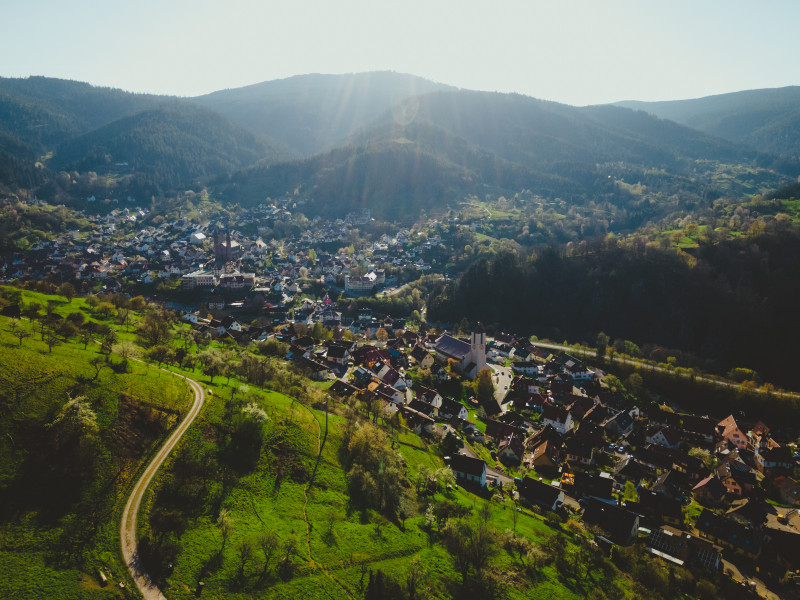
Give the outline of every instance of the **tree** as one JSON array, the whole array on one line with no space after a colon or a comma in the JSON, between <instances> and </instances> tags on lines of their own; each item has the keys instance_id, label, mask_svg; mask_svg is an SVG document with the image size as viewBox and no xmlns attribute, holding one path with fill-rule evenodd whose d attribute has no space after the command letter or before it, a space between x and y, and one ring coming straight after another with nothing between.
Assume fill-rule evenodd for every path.
<instances>
[{"instance_id":1,"label":"tree","mask_svg":"<svg viewBox=\"0 0 800 600\"><path fill-rule=\"evenodd\" d=\"M224 364L219 352L214 350L206 350L199 355L199 359L201 363L203 373L210 378L210 382L213 383L214 377L219 375L223 372Z\"/></svg>"},{"instance_id":2,"label":"tree","mask_svg":"<svg viewBox=\"0 0 800 600\"><path fill-rule=\"evenodd\" d=\"M48 347L48 351L51 353L54 346L60 344L60 340L58 338L55 332L49 329L43 334L45 343Z\"/></svg>"},{"instance_id":3,"label":"tree","mask_svg":"<svg viewBox=\"0 0 800 600\"><path fill-rule=\"evenodd\" d=\"M219 554L221 555L224 551L225 546L232 532L233 526L233 522L226 509L221 509L217 520L217 524L222 540L222 545Z\"/></svg>"},{"instance_id":4,"label":"tree","mask_svg":"<svg viewBox=\"0 0 800 600\"><path fill-rule=\"evenodd\" d=\"M154 346L165 342L168 340L170 328L166 316L163 312L148 312L140 329L139 333L144 343L148 346Z\"/></svg>"},{"instance_id":5,"label":"tree","mask_svg":"<svg viewBox=\"0 0 800 600\"><path fill-rule=\"evenodd\" d=\"M388 333L385 328L381 327L376 332L376 338L378 342L385 343L388 338Z\"/></svg>"},{"instance_id":6,"label":"tree","mask_svg":"<svg viewBox=\"0 0 800 600\"><path fill-rule=\"evenodd\" d=\"M57 290L59 295L63 296L67 301L70 304L76 293L74 286L70 282L66 282L59 286Z\"/></svg>"},{"instance_id":7,"label":"tree","mask_svg":"<svg viewBox=\"0 0 800 600\"><path fill-rule=\"evenodd\" d=\"M607 349L609 341L609 336L602 332L598 334L596 342L596 355L597 359L602 361L606 354Z\"/></svg>"},{"instance_id":8,"label":"tree","mask_svg":"<svg viewBox=\"0 0 800 600\"><path fill-rule=\"evenodd\" d=\"M478 402L482 405L494 399L495 388L493 383L491 369L485 368L479 372L474 383L474 388Z\"/></svg>"},{"instance_id":9,"label":"tree","mask_svg":"<svg viewBox=\"0 0 800 600\"><path fill-rule=\"evenodd\" d=\"M239 562L237 578L240 583L244 580L244 573L247 565L253 557L253 544L248 540L241 540L236 547L236 551Z\"/></svg>"},{"instance_id":10,"label":"tree","mask_svg":"<svg viewBox=\"0 0 800 600\"><path fill-rule=\"evenodd\" d=\"M88 363L94 368L95 372L93 377L90 381L95 381L99 376L100 371L105 367L109 366L105 357L99 356L94 356Z\"/></svg>"},{"instance_id":11,"label":"tree","mask_svg":"<svg viewBox=\"0 0 800 600\"><path fill-rule=\"evenodd\" d=\"M261 581L266 578L271 562L272 558L280 545L280 541L276 534L270 531L271 532L265 532L259 537L258 544L264 558L262 570L260 577Z\"/></svg>"}]
</instances>

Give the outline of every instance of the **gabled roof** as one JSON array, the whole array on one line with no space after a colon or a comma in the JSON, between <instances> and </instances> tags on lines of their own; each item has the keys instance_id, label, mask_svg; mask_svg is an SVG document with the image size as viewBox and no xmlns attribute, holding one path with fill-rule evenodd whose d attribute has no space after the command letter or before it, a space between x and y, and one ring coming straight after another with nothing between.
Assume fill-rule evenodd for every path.
<instances>
[{"instance_id":1,"label":"gabled roof","mask_svg":"<svg viewBox=\"0 0 800 600\"><path fill-rule=\"evenodd\" d=\"M692 488L692 492L696 493L703 490L710 495L714 500L719 501L723 499L726 493L726 489L718 477L714 476L709 476L702 480Z\"/></svg>"},{"instance_id":2,"label":"gabled roof","mask_svg":"<svg viewBox=\"0 0 800 600\"><path fill-rule=\"evenodd\" d=\"M553 486L529 477L525 477L517 486L517 490L521 498L538 505L552 510L556 504L562 497L563 491Z\"/></svg>"},{"instance_id":3,"label":"gabled roof","mask_svg":"<svg viewBox=\"0 0 800 600\"><path fill-rule=\"evenodd\" d=\"M486 464L483 460L460 454L451 456L449 465L452 470L479 477L485 473L486 469Z\"/></svg>"},{"instance_id":4,"label":"gabled roof","mask_svg":"<svg viewBox=\"0 0 800 600\"><path fill-rule=\"evenodd\" d=\"M447 334L443 334L437 339L435 347L436 351L459 360L463 360L470 352L471 348L470 344L462 341Z\"/></svg>"},{"instance_id":5,"label":"gabled roof","mask_svg":"<svg viewBox=\"0 0 800 600\"><path fill-rule=\"evenodd\" d=\"M623 508L603 502L594 498L589 498L584 502L585 508L583 515L583 520L588 523L596 525L608 533L611 539L617 543L626 544L637 532L639 519L637 515Z\"/></svg>"},{"instance_id":6,"label":"gabled roof","mask_svg":"<svg viewBox=\"0 0 800 600\"><path fill-rule=\"evenodd\" d=\"M547 404L544 408L542 415L543 420L548 420L560 423L566 423L569 413L565 408Z\"/></svg>"}]
</instances>

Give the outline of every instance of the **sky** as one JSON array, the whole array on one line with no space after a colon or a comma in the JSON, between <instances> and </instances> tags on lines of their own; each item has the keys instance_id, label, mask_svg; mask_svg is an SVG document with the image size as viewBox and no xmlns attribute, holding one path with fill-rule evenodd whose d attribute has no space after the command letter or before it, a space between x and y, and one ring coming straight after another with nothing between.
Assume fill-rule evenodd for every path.
<instances>
[{"instance_id":1,"label":"sky","mask_svg":"<svg viewBox=\"0 0 800 600\"><path fill-rule=\"evenodd\" d=\"M70 79L137 92L190 96L308 73L346 73L385 70L409 73L462 88L516 93L576 105L596 104L625 100L663 100L691 98L747 89L800 85L800 35L795 31L800 20L799 0L494 0L426 1L282 0L69 0L2 0L0 7L0 77L39 75Z\"/></svg>"}]
</instances>

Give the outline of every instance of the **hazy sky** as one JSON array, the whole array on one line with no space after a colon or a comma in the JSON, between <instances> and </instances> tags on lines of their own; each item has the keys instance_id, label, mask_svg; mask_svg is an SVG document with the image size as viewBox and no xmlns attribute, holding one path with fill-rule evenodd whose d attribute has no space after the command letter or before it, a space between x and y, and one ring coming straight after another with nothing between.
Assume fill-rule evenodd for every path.
<instances>
[{"instance_id":1,"label":"hazy sky","mask_svg":"<svg viewBox=\"0 0 800 600\"><path fill-rule=\"evenodd\" d=\"M410 73L463 88L512 92L578 105L630 99L655 100L696 97L737 90L800 84L800 0L550 0L381 1L319 0L38 0L2 0L0 7L0 77L40 75L78 80L132 91L190 96L305 73L339 73L384 70Z\"/></svg>"}]
</instances>

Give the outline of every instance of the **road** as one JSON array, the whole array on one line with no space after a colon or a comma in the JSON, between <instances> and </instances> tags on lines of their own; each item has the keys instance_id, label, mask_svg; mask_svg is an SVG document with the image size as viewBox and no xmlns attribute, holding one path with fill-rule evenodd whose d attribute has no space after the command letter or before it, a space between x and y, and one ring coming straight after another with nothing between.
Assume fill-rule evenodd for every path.
<instances>
[{"instance_id":1,"label":"road","mask_svg":"<svg viewBox=\"0 0 800 600\"><path fill-rule=\"evenodd\" d=\"M166 600L162 592L143 570L138 557L138 547L136 534L138 514L141 502L146 490L155 474L199 413L205 400L205 391L198 382L183 376L194 392L194 402L187 415L164 444L136 482L123 510L120 529L121 547L124 560L133 579L145 600ZM166 372L179 376L163 369Z\"/></svg>"},{"instance_id":2,"label":"road","mask_svg":"<svg viewBox=\"0 0 800 600\"><path fill-rule=\"evenodd\" d=\"M498 403L504 410L507 408L503 406L503 402L509 391L509 387L513 379L513 370L509 367L505 367L500 364L488 364L493 373L493 382L495 386L495 397Z\"/></svg>"}]
</instances>

